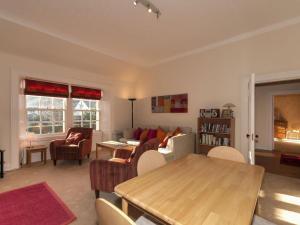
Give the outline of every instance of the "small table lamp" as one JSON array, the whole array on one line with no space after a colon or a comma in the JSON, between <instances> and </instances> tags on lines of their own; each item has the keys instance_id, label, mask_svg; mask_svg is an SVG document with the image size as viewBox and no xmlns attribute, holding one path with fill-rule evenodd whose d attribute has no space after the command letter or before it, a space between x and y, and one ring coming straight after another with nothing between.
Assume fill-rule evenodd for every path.
<instances>
[{"instance_id":1,"label":"small table lamp","mask_svg":"<svg viewBox=\"0 0 300 225\"><path fill-rule=\"evenodd\" d=\"M35 139L35 134L32 132L27 132L26 135L26 139L28 143L29 141L29 146L27 147L32 148L32 143Z\"/></svg>"}]
</instances>

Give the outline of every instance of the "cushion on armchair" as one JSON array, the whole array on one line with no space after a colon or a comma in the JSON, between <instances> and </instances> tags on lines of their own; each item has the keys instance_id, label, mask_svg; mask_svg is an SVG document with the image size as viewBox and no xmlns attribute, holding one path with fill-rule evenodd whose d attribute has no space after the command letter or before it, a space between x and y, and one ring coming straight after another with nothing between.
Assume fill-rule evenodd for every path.
<instances>
[{"instance_id":1,"label":"cushion on armchair","mask_svg":"<svg viewBox=\"0 0 300 225\"><path fill-rule=\"evenodd\" d=\"M71 132L68 136L65 143L67 144L65 145L75 144L73 145L78 145L78 144L82 139L83 141L83 134L79 132Z\"/></svg>"}]
</instances>

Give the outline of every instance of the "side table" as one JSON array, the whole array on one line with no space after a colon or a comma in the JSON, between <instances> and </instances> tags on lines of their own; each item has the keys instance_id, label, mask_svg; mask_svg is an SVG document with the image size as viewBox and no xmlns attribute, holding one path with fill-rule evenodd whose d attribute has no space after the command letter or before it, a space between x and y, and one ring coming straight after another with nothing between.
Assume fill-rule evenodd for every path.
<instances>
[{"instance_id":1,"label":"side table","mask_svg":"<svg viewBox=\"0 0 300 225\"><path fill-rule=\"evenodd\" d=\"M41 163L42 161L45 165L46 164L47 152L47 146L43 145L37 145L35 146L27 147L25 148L26 154L26 164L29 166L31 166L31 159L32 153L41 153Z\"/></svg>"},{"instance_id":2,"label":"side table","mask_svg":"<svg viewBox=\"0 0 300 225\"><path fill-rule=\"evenodd\" d=\"M0 178L3 178L4 176L4 154L5 150L0 150Z\"/></svg>"}]
</instances>

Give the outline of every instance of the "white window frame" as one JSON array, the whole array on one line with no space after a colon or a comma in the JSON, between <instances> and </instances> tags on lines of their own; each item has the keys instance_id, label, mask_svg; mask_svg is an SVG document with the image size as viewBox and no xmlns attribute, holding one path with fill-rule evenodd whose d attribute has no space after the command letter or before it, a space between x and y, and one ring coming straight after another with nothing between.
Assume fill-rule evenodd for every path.
<instances>
[{"instance_id":1,"label":"white window frame","mask_svg":"<svg viewBox=\"0 0 300 225\"><path fill-rule=\"evenodd\" d=\"M65 105L63 109L43 108L35 107L27 108L27 99L25 95L25 108L26 126L26 131L28 131L28 128L33 127L39 127L40 129L40 134L35 134L35 135L43 137L50 136L56 136L65 134L67 127L67 118L68 102L66 98L53 97L49 96L43 96L35 95L38 97L50 97L52 102L52 107L53 105L53 99L57 98L60 99L64 99L64 105ZM61 132L53 132L53 125L52 128L52 133L50 133L42 134L42 129L43 125L41 124L44 122L44 123L49 122L49 123L62 122L63 124L63 131ZM42 120L41 112L47 112L51 111L53 115L53 112L58 111L63 111L63 121L53 121L55 120L49 121L44 121ZM28 121L27 115L28 111L39 111L40 113L40 120L38 121ZM32 126L28 125L31 123L39 123L39 126ZM36 96L34 95L27 95L30 96Z\"/></svg>"},{"instance_id":2,"label":"white window frame","mask_svg":"<svg viewBox=\"0 0 300 225\"><path fill-rule=\"evenodd\" d=\"M72 113L71 112L72 118L72 126L75 127L75 122L79 122L79 120L74 120L74 112L96 112L96 120L92 120L92 118L90 115L90 119L89 121L85 120L83 120L83 116L81 116L81 121L80 119L81 127L83 127L83 122L89 122L90 124L90 128L92 128L92 122L96 122L96 129L92 129L95 131L100 131L100 120L101 112L100 105L100 100L89 99L71 98L71 108L70 106ZM96 109L81 109L79 110L73 109L73 100L77 100L90 101L96 101Z\"/></svg>"}]
</instances>

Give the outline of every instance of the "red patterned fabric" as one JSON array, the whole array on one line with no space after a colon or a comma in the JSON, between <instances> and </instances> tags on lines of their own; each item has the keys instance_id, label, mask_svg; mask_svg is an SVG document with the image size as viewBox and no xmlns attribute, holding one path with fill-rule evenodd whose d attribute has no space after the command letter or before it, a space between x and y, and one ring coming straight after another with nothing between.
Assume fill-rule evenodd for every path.
<instances>
[{"instance_id":1,"label":"red patterned fabric","mask_svg":"<svg viewBox=\"0 0 300 225\"><path fill-rule=\"evenodd\" d=\"M119 184L136 176L137 176L137 163L140 157L145 151L150 150L157 150L159 142L157 138L147 141L144 145L138 146L135 148L133 157L130 161L119 158L114 158L110 160L93 160L90 164L90 172L91 186L92 190L98 191L109 192L113 192L115 187ZM124 152L126 151L128 152L127 157L132 152L124 149L120 150L119 148L114 156L124 156Z\"/></svg>"},{"instance_id":2,"label":"red patterned fabric","mask_svg":"<svg viewBox=\"0 0 300 225\"><path fill-rule=\"evenodd\" d=\"M25 81L25 87L24 94L27 95L49 96L52 97L63 97L68 98L69 96L69 94L68 85L53 83L49 82L39 81L27 79Z\"/></svg>"},{"instance_id":3,"label":"red patterned fabric","mask_svg":"<svg viewBox=\"0 0 300 225\"><path fill-rule=\"evenodd\" d=\"M57 160L80 160L84 159L85 155L89 157L90 152L91 154L92 141L93 129L91 128L84 128L78 127L76 128L70 128L68 132L67 137L69 136L71 132L77 133L81 133L83 135L83 139L76 145L74 144L67 145L66 143L66 139L59 140L55 140L50 143L50 150L51 158L54 162L55 165Z\"/></svg>"},{"instance_id":4,"label":"red patterned fabric","mask_svg":"<svg viewBox=\"0 0 300 225\"><path fill-rule=\"evenodd\" d=\"M78 143L83 139L83 135L84 134L80 133L71 132L67 138L66 140L66 144L69 145L71 144L78 145Z\"/></svg>"},{"instance_id":5,"label":"red patterned fabric","mask_svg":"<svg viewBox=\"0 0 300 225\"><path fill-rule=\"evenodd\" d=\"M101 91L102 90L96 89L87 88L81 87L73 86L71 87L72 89L71 96L72 98L89 99L96 100L100 100L102 96Z\"/></svg>"}]
</instances>

